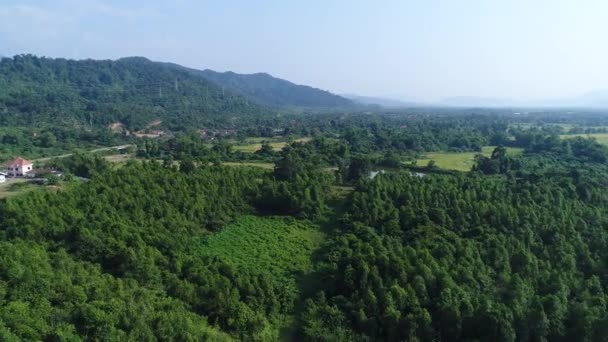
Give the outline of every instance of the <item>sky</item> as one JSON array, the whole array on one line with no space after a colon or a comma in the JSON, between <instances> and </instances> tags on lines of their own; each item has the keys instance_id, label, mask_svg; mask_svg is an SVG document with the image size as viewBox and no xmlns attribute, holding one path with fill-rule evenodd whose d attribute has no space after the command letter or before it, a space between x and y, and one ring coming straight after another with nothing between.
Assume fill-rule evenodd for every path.
<instances>
[{"instance_id":1,"label":"sky","mask_svg":"<svg viewBox=\"0 0 608 342\"><path fill-rule=\"evenodd\" d=\"M143 56L153 60L177 63L188 67L245 73L266 72L278 77L338 93L391 97L404 100L433 101L458 96L517 99L523 101L580 96L586 92L608 89L608 1L602 0L259 0L170 0L0 0L0 55L9 56L26 53L49 57L111 59L129 56Z\"/></svg>"}]
</instances>

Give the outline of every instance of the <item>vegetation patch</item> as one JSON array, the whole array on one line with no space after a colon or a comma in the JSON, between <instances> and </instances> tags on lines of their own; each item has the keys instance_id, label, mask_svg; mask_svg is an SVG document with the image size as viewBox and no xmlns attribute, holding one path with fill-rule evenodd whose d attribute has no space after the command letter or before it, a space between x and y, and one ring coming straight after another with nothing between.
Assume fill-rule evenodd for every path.
<instances>
[{"instance_id":1,"label":"vegetation patch","mask_svg":"<svg viewBox=\"0 0 608 342\"><path fill-rule=\"evenodd\" d=\"M204 238L200 242L199 252L203 255L220 257L243 269L257 273L262 272L267 272L278 277L287 277L293 274L311 272L312 266L311 255L323 241L323 236L318 227L307 221L298 220L288 217L266 217L244 216L219 232Z\"/></svg>"},{"instance_id":2,"label":"vegetation patch","mask_svg":"<svg viewBox=\"0 0 608 342\"><path fill-rule=\"evenodd\" d=\"M289 142L284 140L283 141L270 140L266 138L251 138L247 140L248 144L242 145L236 145L232 147L236 151L253 153L261 149L263 144L267 143L271 146L274 151L279 151L285 147ZM313 138L307 137L296 139L292 141L299 142L308 142Z\"/></svg>"},{"instance_id":3,"label":"vegetation patch","mask_svg":"<svg viewBox=\"0 0 608 342\"><path fill-rule=\"evenodd\" d=\"M578 137L593 139L597 141L599 143L604 145L608 145L608 133L594 133L590 134L567 134L559 135L560 139L570 139Z\"/></svg>"},{"instance_id":4,"label":"vegetation patch","mask_svg":"<svg viewBox=\"0 0 608 342\"><path fill-rule=\"evenodd\" d=\"M432 160L434 160L437 167L448 170L465 171L470 171L475 161L475 157L478 153L488 157L491 155L495 147L496 146L483 146L481 153L477 152L437 152L427 153L421 158L417 160L417 166L425 166ZM521 154L524 150L520 148L508 147L507 150L507 154L513 156Z\"/></svg>"},{"instance_id":5,"label":"vegetation patch","mask_svg":"<svg viewBox=\"0 0 608 342\"><path fill-rule=\"evenodd\" d=\"M255 167L272 170L274 168L274 164L273 163L253 162L225 162L221 164L223 165L230 166L248 166Z\"/></svg>"}]
</instances>

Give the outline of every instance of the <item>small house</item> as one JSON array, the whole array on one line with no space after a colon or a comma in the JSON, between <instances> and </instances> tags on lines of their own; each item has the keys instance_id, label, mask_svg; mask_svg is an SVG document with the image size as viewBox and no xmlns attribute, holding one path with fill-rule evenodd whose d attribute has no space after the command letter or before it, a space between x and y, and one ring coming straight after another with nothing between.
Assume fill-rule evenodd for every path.
<instances>
[{"instance_id":1,"label":"small house","mask_svg":"<svg viewBox=\"0 0 608 342\"><path fill-rule=\"evenodd\" d=\"M0 183L5 183L6 181L6 175L5 173L1 173L0 171Z\"/></svg>"},{"instance_id":2,"label":"small house","mask_svg":"<svg viewBox=\"0 0 608 342\"><path fill-rule=\"evenodd\" d=\"M18 157L13 160L9 162L7 167L8 171L8 175L12 177L23 177L27 175L27 173L32 171L33 167L33 162L20 157Z\"/></svg>"}]
</instances>

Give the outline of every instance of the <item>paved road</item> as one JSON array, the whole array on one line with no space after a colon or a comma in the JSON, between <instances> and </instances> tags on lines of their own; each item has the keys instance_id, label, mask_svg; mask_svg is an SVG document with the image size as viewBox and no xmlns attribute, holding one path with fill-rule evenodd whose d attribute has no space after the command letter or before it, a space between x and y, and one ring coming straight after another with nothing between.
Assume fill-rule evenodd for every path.
<instances>
[{"instance_id":1,"label":"paved road","mask_svg":"<svg viewBox=\"0 0 608 342\"><path fill-rule=\"evenodd\" d=\"M135 145L129 144L125 144L127 145L122 145L107 147L97 148L89 151L90 153L94 153L99 152L111 150L121 150ZM70 153L66 154L56 156L35 159L32 161L41 162L46 161L57 158L65 158L70 156L74 154L73 153Z\"/></svg>"}]
</instances>

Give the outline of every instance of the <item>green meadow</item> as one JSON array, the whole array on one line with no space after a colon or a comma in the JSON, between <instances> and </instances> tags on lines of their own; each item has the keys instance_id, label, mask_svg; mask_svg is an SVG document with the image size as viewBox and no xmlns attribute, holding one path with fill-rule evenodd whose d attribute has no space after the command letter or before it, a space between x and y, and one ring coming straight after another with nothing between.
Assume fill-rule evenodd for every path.
<instances>
[{"instance_id":1,"label":"green meadow","mask_svg":"<svg viewBox=\"0 0 608 342\"><path fill-rule=\"evenodd\" d=\"M594 139L599 143L606 145L608 145L608 133L593 133L591 134L568 134L560 135L561 140L562 139L571 139L576 137L580 137Z\"/></svg>"},{"instance_id":2,"label":"green meadow","mask_svg":"<svg viewBox=\"0 0 608 342\"><path fill-rule=\"evenodd\" d=\"M261 147L264 142L266 142L272 147L274 151L279 151L288 144L288 141L282 140L271 139L259 138L249 138L245 144L238 145L234 145L233 148L236 152L237 151L252 153L258 151ZM303 138L296 139L293 141L300 142L306 142L311 140L311 138L305 137Z\"/></svg>"},{"instance_id":3,"label":"green meadow","mask_svg":"<svg viewBox=\"0 0 608 342\"><path fill-rule=\"evenodd\" d=\"M448 170L465 171L463 172L470 171L474 163L474 158L480 152L431 152L423 155L423 157L417 160L417 166L426 166L430 160L434 160L437 167ZM486 146L482 148L481 154L489 157L496 146ZM510 155L517 155L522 153L524 149L516 148L507 148L507 153Z\"/></svg>"},{"instance_id":4,"label":"green meadow","mask_svg":"<svg viewBox=\"0 0 608 342\"><path fill-rule=\"evenodd\" d=\"M203 238L198 245L199 254L210 256L218 256L239 268L251 271L263 270L268 271L280 278L290 278L294 274L301 274L311 272L313 267L311 257L313 252L319 247L323 240L323 235L317 226L311 223L287 217L267 217L243 216L235 222L218 232Z\"/></svg>"}]
</instances>

